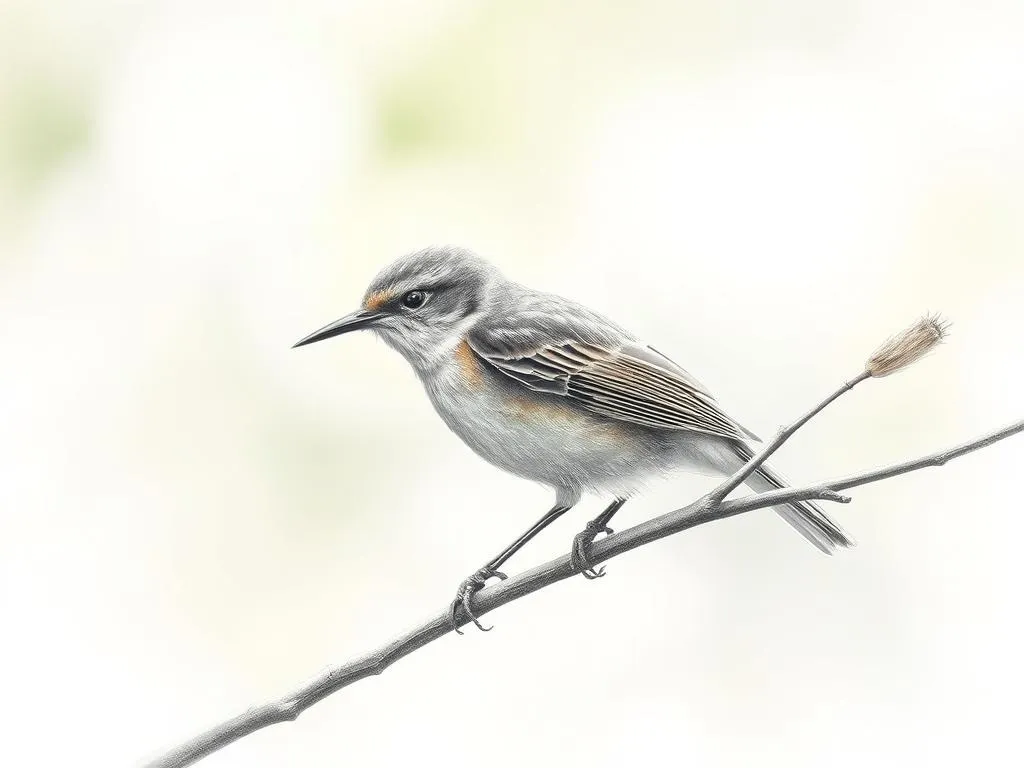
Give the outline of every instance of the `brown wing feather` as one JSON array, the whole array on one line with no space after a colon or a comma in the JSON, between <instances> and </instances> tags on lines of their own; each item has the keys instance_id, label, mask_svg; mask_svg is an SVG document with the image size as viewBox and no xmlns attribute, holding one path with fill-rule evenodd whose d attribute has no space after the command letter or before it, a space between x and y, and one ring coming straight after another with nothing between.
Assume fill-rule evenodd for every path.
<instances>
[{"instance_id":1,"label":"brown wing feather","mask_svg":"<svg viewBox=\"0 0 1024 768\"><path fill-rule=\"evenodd\" d=\"M724 413L715 401L697 381L659 354L647 348L631 345L609 348L577 341L541 346L525 354L507 356L492 348L479 349L470 337L470 346L486 361L498 370L532 389L566 396L588 410L611 418L656 428L686 430L740 440L756 438ZM664 359L667 365L658 365L658 359Z\"/></svg>"}]
</instances>

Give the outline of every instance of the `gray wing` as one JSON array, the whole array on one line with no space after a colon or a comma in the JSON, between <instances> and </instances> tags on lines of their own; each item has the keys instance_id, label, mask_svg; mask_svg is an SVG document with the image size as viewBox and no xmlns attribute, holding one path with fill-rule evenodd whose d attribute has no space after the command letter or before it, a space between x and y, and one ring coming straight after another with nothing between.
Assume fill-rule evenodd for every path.
<instances>
[{"instance_id":1,"label":"gray wing","mask_svg":"<svg viewBox=\"0 0 1024 768\"><path fill-rule=\"evenodd\" d=\"M758 439L724 413L703 385L671 360L633 338L606 319L568 301L544 295L544 303L554 302L556 306L531 307L505 315L500 326L475 327L468 337L469 345L479 356L497 370L533 390L565 396L583 408L611 418L650 427L693 431L737 440Z\"/></svg>"}]
</instances>

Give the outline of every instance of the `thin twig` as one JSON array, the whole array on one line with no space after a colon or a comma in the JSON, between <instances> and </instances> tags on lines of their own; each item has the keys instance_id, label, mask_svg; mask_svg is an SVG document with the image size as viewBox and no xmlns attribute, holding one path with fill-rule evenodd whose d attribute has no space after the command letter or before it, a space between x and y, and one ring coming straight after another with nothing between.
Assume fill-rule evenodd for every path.
<instances>
[{"instance_id":1,"label":"thin twig","mask_svg":"<svg viewBox=\"0 0 1024 768\"><path fill-rule=\"evenodd\" d=\"M588 554L590 562L597 564L657 540L699 525L757 509L803 500L850 501L839 491L876 482L927 467L940 466L949 461L1024 431L1024 419L979 438L943 451L887 467L801 488L787 488L728 501L715 501L710 494L691 504L595 542ZM375 651L346 664L332 668L282 699L247 711L182 744L149 763L147 768L179 768L191 764L237 740L269 725L296 719L303 711L327 696L364 678L381 673L394 662L453 630L447 608L429 620ZM567 554L476 593L472 607L478 616L574 575ZM460 611L457 624L464 626L469 621ZM819 407L797 423L797 427L818 412ZM762 461L772 451L761 451Z\"/></svg>"},{"instance_id":2,"label":"thin twig","mask_svg":"<svg viewBox=\"0 0 1024 768\"><path fill-rule=\"evenodd\" d=\"M830 395L799 419L788 426L781 429L775 438L752 457L740 469L727 479L709 494L710 498L717 502L723 500L746 480L799 429L831 403L863 381L871 377L870 372L864 371L854 378L846 382Z\"/></svg>"},{"instance_id":3,"label":"thin twig","mask_svg":"<svg viewBox=\"0 0 1024 768\"><path fill-rule=\"evenodd\" d=\"M993 444L1024 430L1024 421L1019 421L980 438L960 444L944 451L870 471L802 488L785 488L723 502L720 508L725 517L755 509L809 499L827 499L829 494L836 494L843 490L869 484L925 468L942 466L952 460Z\"/></svg>"}]
</instances>

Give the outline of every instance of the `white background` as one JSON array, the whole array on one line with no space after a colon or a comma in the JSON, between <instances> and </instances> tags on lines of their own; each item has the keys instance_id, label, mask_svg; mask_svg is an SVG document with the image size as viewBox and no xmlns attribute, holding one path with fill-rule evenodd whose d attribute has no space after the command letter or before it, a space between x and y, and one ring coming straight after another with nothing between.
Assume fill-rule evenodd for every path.
<instances>
[{"instance_id":1,"label":"white background","mask_svg":"<svg viewBox=\"0 0 1024 768\"><path fill-rule=\"evenodd\" d=\"M1022 418L1020 308L1024 293L1024 7L1018 2L690 2L580 3L291 0L287 3L5 0L0 16L0 733L9 765L129 765L368 649L441 609L461 580L547 509L548 492L486 466L442 426L403 361L367 335L291 351L293 341L353 308L378 267L429 242L473 246L517 280L574 297L614 317L701 377L740 421L767 435L858 371L874 345L927 310L943 310L955 323L949 344L907 373L863 385L799 434L776 461L791 479L810 482L926 453ZM601 582L568 581L488 616L496 631L447 637L305 713L215 754L203 766L620 766L649 760L701 766L837 766L988 763L1019 751L1021 515L1015 496L1024 445L1018 438L941 468L854 491L854 503L834 512L860 545L831 559L819 555L767 510L707 526L614 560ZM620 527L689 501L711 481L682 476L623 508ZM520 569L562 552L603 500L590 499L512 562Z\"/></svg>"}]
</instances>

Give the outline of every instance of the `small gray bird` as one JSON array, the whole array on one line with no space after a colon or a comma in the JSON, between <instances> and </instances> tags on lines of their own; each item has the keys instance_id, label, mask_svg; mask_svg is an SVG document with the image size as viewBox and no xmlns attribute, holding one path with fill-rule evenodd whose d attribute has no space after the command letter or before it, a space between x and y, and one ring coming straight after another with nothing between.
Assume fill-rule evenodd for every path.
<instances>
[{"instance_id":1,"label":"small gray bird","mask_svg":"<svg viewBox=\"0 0 1024 768\"><path fill-rule=\"evenodd\" d=\"M708 390L688 372L605 317L570 300L530 289L505 278L495 267L467 249L434 246L400 258L376 275L363 300L362 308L301 339L298 347L358 329L371 329L412 364L439 416L472 450L497 467L553 488L556 504L525 533L461 584L451 607L453 624L460 605L477 627L484 629L471 610L471 598L491 577L506 578L498 569L533 537L576 504L585 491L613 498L611 504L576 536L569 553L573 567L589 579L604 575L588 564L587 549L629 497L639 491L646 479L679 470L732 474L754 454L747 441L758 438L725 414ZM811 501L775 508L786 521L823 552L854 545L851 539ZM784 479L765 464L746 483L757 492L785 487Z\"/></svg>"}]
</instances>

